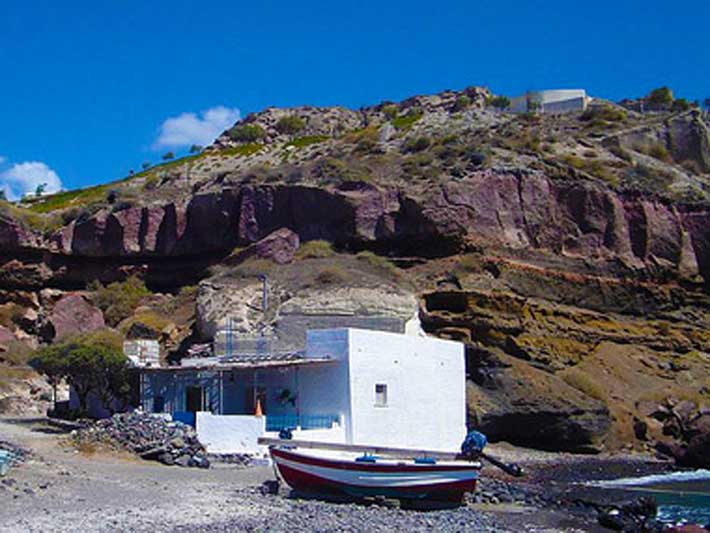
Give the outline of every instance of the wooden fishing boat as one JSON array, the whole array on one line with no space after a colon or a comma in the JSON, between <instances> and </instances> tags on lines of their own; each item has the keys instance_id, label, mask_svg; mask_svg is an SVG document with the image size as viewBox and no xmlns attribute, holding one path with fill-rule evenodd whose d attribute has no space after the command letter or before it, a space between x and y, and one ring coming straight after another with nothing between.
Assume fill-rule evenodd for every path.
<instances>
[{"instance_id":1,"label":"wooden fishing boat","mask_svg":"<svg viewBox=\"0 0 710 533\"><path fill-rule=\"evenodd\" d=\"M457 502L461 500L464 493L474 491L482 463L475 461L463 461L460 454L449 454L420 450L292 441L265 438L259 440L263 444L270 444L269 451L279 476L294 490L313 493L346 495L352 497L379 497Z\"/></svg>"}]
</instances>

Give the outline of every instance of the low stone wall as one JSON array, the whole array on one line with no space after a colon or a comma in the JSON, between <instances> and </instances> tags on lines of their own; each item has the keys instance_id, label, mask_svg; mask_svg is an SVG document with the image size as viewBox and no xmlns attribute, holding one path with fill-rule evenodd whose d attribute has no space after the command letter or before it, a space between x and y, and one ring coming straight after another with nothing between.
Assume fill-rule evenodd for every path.
<instances>
[{"instance_id":1,"label":"low stone wall","mask_svg":"<svg viewBox=\"0 0 710 533\"><path fill-rule=\"evenodd\" d=\"M256 454L265 452L265 447L257 445L257 439L265 434L266 417L256 417L252 415L214 415L209 412L197 412L196 417L196 428L199 440L211 454L238 454L247 453Z\"/></svg>"}]
</instances>

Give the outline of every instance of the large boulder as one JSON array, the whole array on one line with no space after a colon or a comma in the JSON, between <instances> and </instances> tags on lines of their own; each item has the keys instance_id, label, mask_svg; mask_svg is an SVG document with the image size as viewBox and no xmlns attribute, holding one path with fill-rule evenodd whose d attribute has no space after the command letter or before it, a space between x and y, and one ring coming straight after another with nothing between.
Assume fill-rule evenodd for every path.
<instances>
[{"instance_id":1,"label":"large boulder","mask_svg":"<svg viewBox=\"0 0 710 533\"><path fill-rule=\"evenodd\" d=\"M60 340L72 335L93 331L105 327L104 317L101 311L90 303L80 294L68 294L57 301L42 328L40 333L47 340Z\"/></svg>"},{"instance_id":2,"label":"large boulder","mask_svg":"<svg viewBox=\"0 0 710 533\"><path fill-rule=\"evenodd\" d=\"M691 423L686 432L689 438L685 451L678 458L679 465L688 467L710 469L710 411L701 415Z\"/></svg>"},{"instance_id":3,"label":"large boulder","mask_svg":"<svg viewBox=\"0 0 710 533\"><path fill-rule=\"evenodd\" d=\"M293 231L287 228L282 228L271 233L262 239L244 249L232 254L222 262L226 264L237 264L250 258L254 258L270 260L278 264L286 264L293 261L295 253L299 246L300 242L299 236Z\"/></svg>"}]
</instances>

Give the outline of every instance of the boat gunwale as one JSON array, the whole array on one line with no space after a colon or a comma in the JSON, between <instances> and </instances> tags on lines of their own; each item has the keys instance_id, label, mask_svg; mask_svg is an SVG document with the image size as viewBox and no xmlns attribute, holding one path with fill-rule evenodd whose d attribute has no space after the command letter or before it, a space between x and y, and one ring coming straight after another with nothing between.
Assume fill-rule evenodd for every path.
<instances>
[{"instance_id":1,"label":"boat gunwale","mask_svg":"<svg viewBox=\"0 0 710 533\"><path fill-rule=\"evenodd\" d=\"M343 470L351 470L373 472L444 472L480 470L482 466L480 462L474 462L466 463L462 461L462 465L444 464L416 464L413 457L410 463L382 463L358 462L354 460L336 459L323 459L294 451L296 448L289 449L284 446L271 446L270 452L278 466L277 457L281 456L285 459L308 465L325 467Z\"/></svg>"}]
</instances>

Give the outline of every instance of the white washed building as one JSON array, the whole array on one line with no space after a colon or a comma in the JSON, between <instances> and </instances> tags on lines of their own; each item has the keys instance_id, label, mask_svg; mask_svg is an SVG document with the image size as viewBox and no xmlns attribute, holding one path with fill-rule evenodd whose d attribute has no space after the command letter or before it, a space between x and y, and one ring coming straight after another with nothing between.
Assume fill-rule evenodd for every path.
<instances>
[{"instance_id":1,"label":"white washed building","mask_svg":"<svg viewBox=\"0 0 710 533\"><path fill-rule=\"evenodd\" d=\"M554 90L532 91L516 98L511 99L511 103L508 110L512 112L521 113L531 111L531 103L534 103L538 111L545 113L562 113L574 111L584 111L591 100L587 95L585 89L556 89Z\"/></svg>"},{"instance_id":2,"label":"white washed building","mask_svg":"<svg viewBox=\"0 0 710 533\"><path fill-rule=\"evenodd\" d=\"M141 367L141 401L144 411L169 413L176 419L195 424L200 439L213 453L237 453L262 451L255 441L259 436L276 436L281 428L293 429L293 438L354 444L374 444L448 451L456 451L466 434L464 348L461 343L433 338L369 330L340 328L308 331L305 353L247 354L187 361L177 367ZM256 416L257 402L264 416Z\"/></svg>"}]
</instances>

